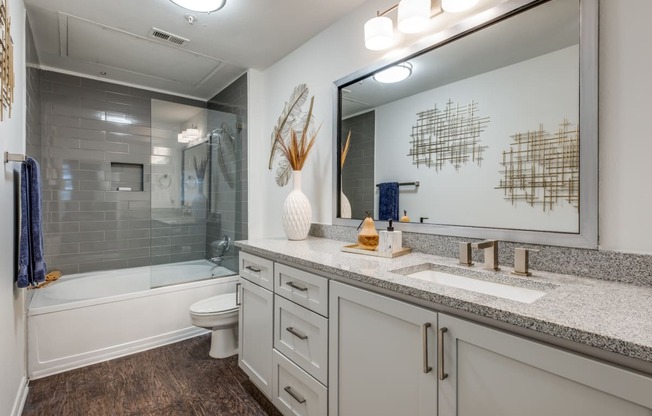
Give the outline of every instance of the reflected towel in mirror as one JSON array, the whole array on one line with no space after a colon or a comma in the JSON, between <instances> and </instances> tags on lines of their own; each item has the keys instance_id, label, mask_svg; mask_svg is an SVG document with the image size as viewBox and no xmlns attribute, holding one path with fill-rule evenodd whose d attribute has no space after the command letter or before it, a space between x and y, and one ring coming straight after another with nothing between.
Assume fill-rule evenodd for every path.
<instances>
[{"instance_id":1,"label":"reflected towel in mirror","mask_svg":"<svg viewBox=\"0 0 652 416\"><path fill-rule=\"evenodd\" d=\"M379 184L379 213L378 220L391 220L397 221L399 213L399 182L387 182Z\"/></svg>"}]
</instances>

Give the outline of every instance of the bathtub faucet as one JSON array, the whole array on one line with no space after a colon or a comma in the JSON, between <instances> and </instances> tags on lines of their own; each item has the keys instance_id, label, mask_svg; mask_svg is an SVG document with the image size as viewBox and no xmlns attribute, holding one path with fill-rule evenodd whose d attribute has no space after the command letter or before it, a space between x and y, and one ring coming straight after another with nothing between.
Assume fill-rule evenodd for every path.
<instances>
[{"instance_id":1,"label":"bathtub faucet","mask_svg":"<svg viewBox=\"0 0 652 416\"><path fill-rule=\"evenodd\" d=\"M220 266L225 254L230 250L231 246L231 241L229 237L225 234L222 240L217 240L212 242L211 245L213 249L213 257L209 260L214 263L218 266Z\"/></svg>"}]
</instances>

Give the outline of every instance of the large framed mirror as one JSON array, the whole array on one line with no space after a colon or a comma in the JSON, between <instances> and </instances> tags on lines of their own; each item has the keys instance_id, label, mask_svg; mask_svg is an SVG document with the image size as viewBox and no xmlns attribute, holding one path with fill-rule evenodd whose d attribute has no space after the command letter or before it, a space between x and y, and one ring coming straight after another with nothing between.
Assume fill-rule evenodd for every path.
<instances>
[{"instance_id":1,"label":"large framed mirror","mask_svg":"<svg viewBox=\"0 0 652 416\"><path fill-rule=\"evenodd\" d=\"M425 50L411 52L398 61L383 62L336 81L337 106L334 172L334 225L357 225L368 211L377 220L408 220L400 229L416 232L479 238L494 238L506 241L597 248L598 173L597 64L598 0L554 0L538 1L510 0L441 32L441 41ZM382 83L388 70L408 74L401 82Z\"/></svg>"}]
</instances>

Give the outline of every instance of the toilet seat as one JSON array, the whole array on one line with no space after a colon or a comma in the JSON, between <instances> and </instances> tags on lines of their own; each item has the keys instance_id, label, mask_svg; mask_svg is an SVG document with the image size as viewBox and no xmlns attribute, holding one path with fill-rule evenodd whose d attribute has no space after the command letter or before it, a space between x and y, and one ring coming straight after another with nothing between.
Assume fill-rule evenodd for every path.
<instances>
[{"instance_id":1,"label":"toilet seat","mask_svg":"<svg viewBox=\"0 0 652 416\"><path fill-rule=\"evenodd\" d=\"M239 306L236 303L236 297L234 293L229 293L216 296L199 301L190 306L190 313L197 315L217 315L232 312L238 310Z\"/></svg>"}]
</instances>

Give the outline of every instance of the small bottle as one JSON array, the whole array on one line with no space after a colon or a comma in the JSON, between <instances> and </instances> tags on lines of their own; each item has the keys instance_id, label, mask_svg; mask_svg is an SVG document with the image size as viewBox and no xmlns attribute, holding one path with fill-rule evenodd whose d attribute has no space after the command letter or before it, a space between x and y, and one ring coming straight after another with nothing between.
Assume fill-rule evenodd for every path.
<instances>
[{"instance_id":1,"label":"small bottle","mask_svg":"<svg viewBox=\"0 0 652 416\"><path fill-rule=\"evenodd\" d=\"M390 254L399 251L402 247L402 231L395 231L392 225L392 220L389 220L389 225L386 231L381 231L379 237L379 244L378 251L384 254Z\"/></svg>"}]
</instances>

